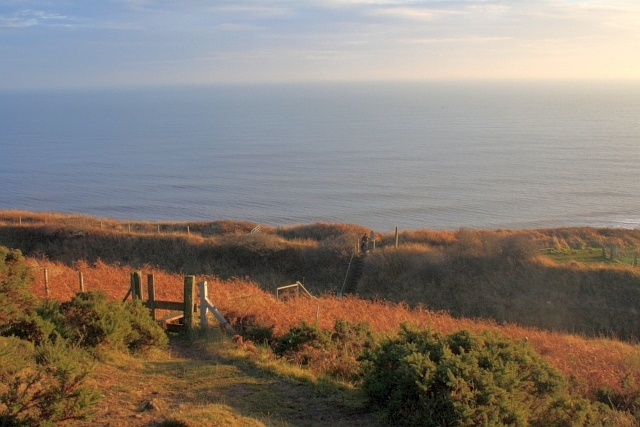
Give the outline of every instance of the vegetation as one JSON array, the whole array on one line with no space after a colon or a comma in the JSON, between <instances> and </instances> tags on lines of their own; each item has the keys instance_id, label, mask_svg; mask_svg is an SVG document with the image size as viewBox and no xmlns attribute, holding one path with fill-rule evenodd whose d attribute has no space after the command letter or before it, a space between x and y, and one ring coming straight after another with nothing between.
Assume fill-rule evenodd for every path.
<instances>
[{"instance_id":1,"label":"vegetation","mask_svg":"<svg viewBox=\"0 0 640 427\"><path fill-rule=\"evenodd\" d=\"M312 326L303 320L300 325L296 325L274 343L273 348L275 355L285 357L288 361L308 367L314 372L328 374L341 379L352 380L358 375L358 366L357 359L364 349L373 345L374 335L369 325L363 322L355 324L343 319L337 319L334 325L333 331L322 329L316 324Z\"/></svg>"},{"instance_id":2,"label":"vegetation","mask_svg":"<svg viewBox=\"0 0 640 427\"><path fill-rule=\"evenodd\" d=\"M524 342L513 342L486 332L479 335L463 330L445 336L429 330L421 331L403 326L398 336L385 340L377 347L364 353L364 389L374 405L383 409L389 421L394 425L437 426L457 425L462 426L572 426L620 425L624 421L631 425L631 419L623 420L618 417L614 421L610 410L603 406L571 394L568 383L559 372L549 366Z\"/></svg>"},{"instance_id":3,"label":"vegetation","mask_svg":"<svg viewBox=\"0 0 640 427\"><path fill-rule=\"evenodd\" d=\"M365 259L364 272L356 290L359 297L407 303L414 307L420 305L432 310L445 310L457 317L484 318L553 330L597 336L609 336L633 341L640 338L640 270L632 265L640 243L640 230L577 228L518 230L403 231L398 235L399 247L395 249L395 236L391 233L376 233L376 249ZM18 248L31 257L59 261L68 266L105 262L109 264L122 263L138 269L151 265L168 272L215 276L224 279L249 277L266 291L275 293L276 287L300 280L316 295L341 289L350 259L365 228L355 225L317 223L277 228L261 226L261 233L249 234L258 224L227 221L179 223L129 223L79 216L0 211L0 244Z\"/></svg>"},{"instance_id":4,"label":"vegetation","mask_svg":"<svg viewBox=\"0 0 640 427\"><path fill-rule=\"evenodd\" d=\"M285 425L335 410L317 425L401 424L406 425L634 425L640 422L640 354L636 345L615 340L562 334L556 331L578 331L588 335L613 335L633 342L640 335L636 310L640 279L633 265L640 237L636 231L602 229L417 231L400 233L398 249L393 234L377 234L375 251L368 254L358 292L371 299L335 298L330 292L316 300L304 297L278 302L269 291L304 277L306 287L318 294L339 287L357 240L366 230L356 225L324 224L262 229L261 234L248 234L257 224L225 222L189 224L188 234L179 230L182 224L129 224L60 215L31 216L0 212L0 243L12 242L30 255L27 261L16 251L4 250L6 282L20 276L19 285L0 288L0 297L14 300L0 316L1 346L22 354L26 365L9 362L14 378L63 364L60 358L42 358L44 348L75 348L74 361L91 360L95 365L92 376L80 369L63 378L79 378L75 389L88 390L94 376L109 403L102 406L75 404L72 395L60 399L74 409L63 416L75 425L95 407L97 420L110 420L121 399L134 398L120 419L135 416L134 425ZM171 350L183 359L149 349L167 342L140 303L119 303L128 288L131 269L143 269L156 275L157 299L181 300L183 273L196 274L210 283L210 297L241 334L230 340L208 332L192 341L174 337ZM19 413L9 411L10 389L0 385L6 417L2 423L30 423L38 405ZM76 295L77 271L83 271L87 292ZM126 355L141 349L147 351L147 362ZM42 267L49 272L49 295L42 284ZM139 386L113 380L124 373ZM56 384L43 376L36 384ZM22 393L36 403L35 393Z\"/></svg>"},{"instance_id":5,"label":"vegetation","mask_svg":"<svg viewBox=\"0 0 640 427\"><path fill-rule=\"evenodd\" d=\"M86 385L93 363L88 353L82 351L83 347L139 350L166 344L168 339L138 302L125 307L122 303L106 302L106 294L95 292L78 294L70 301L58 304L54 301L41 303L28 291L32 277L28 264L20 252L0 246L0 426L42 426L53 425L65 421L87 419L92 413L92 408L101 396L97 390Z\"/></svg>"}]
</instances>

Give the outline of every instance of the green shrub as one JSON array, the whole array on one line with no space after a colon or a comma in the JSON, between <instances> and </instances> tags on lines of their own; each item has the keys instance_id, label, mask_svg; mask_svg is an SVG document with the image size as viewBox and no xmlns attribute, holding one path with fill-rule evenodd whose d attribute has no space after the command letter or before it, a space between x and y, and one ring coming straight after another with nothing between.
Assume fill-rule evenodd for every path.
<instances>
[{"instance_id":1,"label":"green shrub","mask_svg":"<svg viewBox=\"0 0 640 427\"><path fill-rule=\"evenodd\" d=\"M11 323L2 333L3 336L13 336L33 343L36 345L41 345L50 341L55 341L56 332L55 331L55 326L52 322L47 320L36 314L31 314L30 316L25 316L20 320Z\"/></svg>"},{"instance_id":2,"label":"green shrub","mask_svg":"<svg viewBox=\"0 0 640 427\"><path fill-rule=\"evenodd\" d=\"M150 316L148 311L140 301L130 302L124 304L118 301L108 302L105 295L101 292L87 292L77 294L68 302L60 304L60 315L49 312L61 336L75 345L88 348L110 348L122 350L139 351L154 346L164 346L169 342L163 331Z\"/></svg>"},{"instance_id":3,"label":"green shrub","mask_svg":"<svg viewBox=\"0 0 640 427\"><path fill-rule=\"evenodd\" d=\"M24 258L19 250L10 250L6 247L0 246L0 335L5 335L5 331L14 323L24 318L29 316L37 304L37 301L29 291L29 284L31 280L31 272Z\"/></svg>"},{"instance_id":4,"label":"green shrub","mask_svg":"<svg viewBox=\"0 0 640 427\"><path fill-rule=\"evenodd\" d=\"M132 351L141 351L153 347L162 347L168 344L168 339L162 328L157 324L149 314L149 310L144 306L140 300L126 303L124 310L128 317L129 324L131 325L131 333L125 338L125 343L128 349Z\"/></svg>"},{"instance_id":5,"label":"green shrub","mask_svg":"<svg viewBox=\"0 0 640 427\"><path fill-rule=\"evenodd\" d=\"M598 413L608 411L602 406L570 395L567 381L555 370L546 364L526 343L515 342L487 333L475 335L467 331L460 331L444 337L429 330L419 331L403 325L397 337L383 340L377 347L365 351L361 359L363 374L363 387L372 405L383 409L391 423L402 425L443 426L570 426L603 425Z\"/></svg>"},{"instance_id":6,"label":"green shrub","mask_svg":"<svg viewBox=\"0 0 640 427\"><path fill-rule=\"evenodd\" d=\"M46 343L41 346L36 346L26 341L15 338L0 338L0 426L49 426L64 421L78 419L87 419L91 414L91 407L96 403L100 396L96 390L84 386L85 381L91 370L91 365L86 363L86 356L80 350L68 347L62 342L54 344Z\"/></svg>"},{"instance_id":7,"label":"green shrub","mask_svg":"<svg viewBox=\"0 0 640 427\"><path fill-rule=\"evenodd\" d=\"M105 293L94 291L76 294L70 301L60 304L61 317L57 321L63 321L56 326L63 337L78 346L94 348L99 346L104 347L125 349L126 347L122 345L131 334L132 329L122 303L114 302L107 302Z\"/></svg>"},{"instance_id":8,"label":"green shrub","mask_svg":"<svg viewBox=\"0 0 640 427\"><path fill-rule=\"evenodd\" d=\"M309 324L303 320L300 326L296 326L292 328L276 342L274 349L274 353L279 356L294 352L301 350L303 346L309 346L318 349L329 347L331 340L331 332L320 328L316 325Z\"/></svg>"},{"instance_id":9,"label":"green shrub","mask_svg":"<svg viewBox=\"0 0 640 427\"><path fill-rule=\"evenodd\" d=\"M368 323L361 323L355 324L339 318L335 323L333 331L325 330L302 321L300 326L294 327L278 340L274 348L274 354L284 356L291 361L310 366L314 371L345 379L354 379L359 375L357 357L362 353L363 349L371 345L373 341L373 334Z\"/></svg>"}]
</instances>

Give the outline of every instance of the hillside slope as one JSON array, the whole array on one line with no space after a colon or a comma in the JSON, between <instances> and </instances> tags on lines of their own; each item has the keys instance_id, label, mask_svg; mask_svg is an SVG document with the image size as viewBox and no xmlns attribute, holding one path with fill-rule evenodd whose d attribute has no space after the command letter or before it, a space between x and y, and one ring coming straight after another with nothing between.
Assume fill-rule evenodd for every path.
<instances>
[{"instance_id":1,"label":"hillside slope","mask_svg":"<svg viewBox=\"0 0 640 427\"><path fill-rule=\"evenodd\" d=\"M363 275L355 286L356 293L367 299L380 298L436 310L444 310L457 317L476 317L510 322L556 331L574 332L591 336L610 336L633 341L640 339L640 271L632 265L640 243L640 230L572 228L540 230L512 230L404 231L398 236L399 248L395 248L395 235L378 233L363 266ZM171 272L232 278L249 278L264 290L274 293L276 287L300 281L315 294L334 293L341 289L352 254L356 252L360 236L368 231L361 226L323 223L276 228L261 225L259 234L250 233L258 224L227 221L181 223L131 223L69 215L3 211L0 215L0 245L21 249L27 256L58 261L70 267L81 261L90 265L100 260L109 264L120 263L136 268L150 265Z\"/></svg>"}]
</instances>

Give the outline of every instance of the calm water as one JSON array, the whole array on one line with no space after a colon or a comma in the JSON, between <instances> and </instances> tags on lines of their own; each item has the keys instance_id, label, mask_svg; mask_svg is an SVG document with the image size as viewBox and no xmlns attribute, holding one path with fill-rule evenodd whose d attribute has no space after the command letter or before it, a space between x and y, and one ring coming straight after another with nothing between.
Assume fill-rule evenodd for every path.
<instances>
[{"instance_id":1,"label":"calm water","mask_svg":"<svg viewBox=\"0 0 640 427\"><path fill-rule=\"evenodd\" d=\"M358 223L382 231L399 228L526 228L570 225L640 227L640 84L538 84L396 84L251 86L136 89L105 92L0 93L0 209L73 212L120 219L145 220L195 220L236 219L276 225L325 221Z\"/></svg>"}]
</instances>

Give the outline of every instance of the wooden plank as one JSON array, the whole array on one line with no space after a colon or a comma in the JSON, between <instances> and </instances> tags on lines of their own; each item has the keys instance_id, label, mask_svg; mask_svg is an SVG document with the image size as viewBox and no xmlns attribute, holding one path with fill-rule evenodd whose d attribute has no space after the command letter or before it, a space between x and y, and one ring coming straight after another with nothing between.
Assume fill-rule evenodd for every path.
<instances>
[{"instance_id":1,"label":"wooden plank","mask_svg":"<svg viewBox=\"0 0 640 427\"><path fill-rule=\"evenodd\" d=\"M126 294L123 299L123 301L124 303L131 294L131 288L129 288Z\"/></svg>"},{"instance_id":2,"label":"wooden plank","mask_svg":"<svg viewBox=\"0 0 640 427\"><path fill-rule=\"evenodd\" d=\"M178 321L179 319L183 318L183 314L181 313L179 314L172 314L164 317L158 320L159 323L165 323Z\"/></svg>"},{"instance_id":3,"label":"wooden plank","mask_svg":"<svg viewBox=\"0 0 640 427\"><path fill-rule=\"evenodd\" d=\"M180 302L163 301L159 300L155 300L152 304L150 301L145 302L145 304L149 309L153 308L157 310L164 310L179 311L184 312L185 304Z\"/></svg>"}]
</instances>

